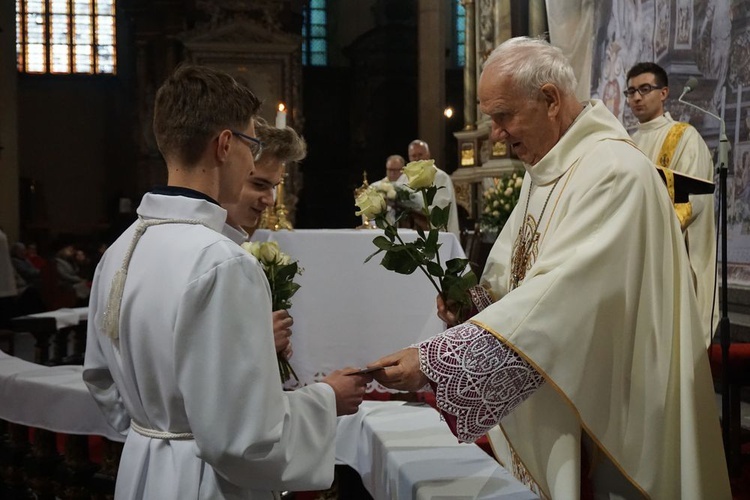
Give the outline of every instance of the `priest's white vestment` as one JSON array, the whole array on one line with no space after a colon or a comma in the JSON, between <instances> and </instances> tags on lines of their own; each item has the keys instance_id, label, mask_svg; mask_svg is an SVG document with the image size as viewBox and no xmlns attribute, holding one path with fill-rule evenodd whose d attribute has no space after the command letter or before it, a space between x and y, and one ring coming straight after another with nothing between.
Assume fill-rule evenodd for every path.
<instances>
[{"instance_id":1,"label":"priest's white vestment","mask_svg":"<svg viewBox=\"0 0 750 500\"><path fill-rule=\"evenodd\" d=\"M664 185L652 163L633 144L624 128L600 101L592 101L555 146L535 166L528 166L519 202L491 251L482 279L498 300L471 319L521 356L545 379L545 383L490 432L491 441L503 464L519 478L538 487L544 497L566 499L579 497L581 473L592 478L597 497L616 498L636 492L648 499L730 499L729 484L705 342L697 327L700 321L687 254L679 225ZM536 231L539 236L526 255L516 254L519 236L530 237ZM517 287L512 287L513 262L526 262ZM588 446L590 470L581 471L581 445ZM475 382L487 391L492 391L492 380Z\"/></svg>"},{"instance_id":2,"label":"priest's white vestment","mask_svg":"<svg viewBox=\"0 0 750 500\"><path fill-rule=\"evenodd\" d=\"M697 294L699 309L701 313L701 324L708 346L718 325L720 313L718 305L718 295L714 289L717 281L716 262L716 236L714 195L690 195L690 201L694 218L684 233ZM674 152L668 165L659 165L667 168L712 182L714 178L712 156L705 142L694 127L687 125L675 147ZM671 128L676 123L668 112L648 122L639 124L632 138L641 150L655 163L660 164L658 157Z\"/></svg>"},{"instance_id":3,"label":"priest's white vestment","mask_svg":"<svg viewBox=\"0 0 750 500\"><path fill-rule=\"evenodd\" d=\"M270 289L257 260L221 233L227 213L219 206L203 199L147 193L144 197L137 214L147 222L159 219L187 219L193 223L171 223L147 228L134 248L125 284L119 320L119 338L111 339L103 330L110 285L132 241L137 222L126 231L105 254L96 271L89 310L88 339L83 378L111 424L127 436L119 468L116 490L117 499L219 499L273 499L273 491L328 488L333 481L336 411L334 391L326 384L314 384L293 392L282 392L272 332ZM193 434L194 440L149 438L133 429L138 426L147 430Z\"/></svg>"}]
</instances>

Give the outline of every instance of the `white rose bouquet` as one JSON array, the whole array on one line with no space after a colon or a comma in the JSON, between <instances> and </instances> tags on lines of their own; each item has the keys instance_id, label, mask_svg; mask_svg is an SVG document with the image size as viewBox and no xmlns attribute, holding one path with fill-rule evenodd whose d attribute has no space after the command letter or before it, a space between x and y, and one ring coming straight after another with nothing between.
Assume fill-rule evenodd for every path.
<instances>
[{"instance_id":1,"label":"white rose bouquet","mask_svg":"<svg viewBox=\"0 0 750 500\"><path fill-rule=\"evenodd\" d=\"M303 269L285 253L281 251L276 241L243 243L242 247L259 261L270 285L273 311L291 308L291 298L301 286L293 281L296 274L302 274ZM282 383L294 376L294 380L299 380L289 362L282 354L278 353L278 364Z\"/></svg>"},{"instance_id":2,"label":"white rose bouquet","mask_svg":"<svg viewBox=\"0 0 750 500\"><path fill-rule=\"evenodd\" d=\"M471 304L468 289L477 284L477 276L470 270L468 259L455 258L441 264L439 253L438 232L447 230L450 205L443 208L436 206L429 209L439 188L433 185L436 172L433 160L422 160L408 163L403 171L408 178L408 187L415 192L421 194L422 202L421 211L429 223L430 228L426 231L417 227L418 238L414 241L407 243L400 237L397 227L399 221L407 212L399 214L394 221L389 221L387 215L387 204L384 194L376 189L369 189L359 195L355 202L360 209L355 215L364 215L384 231L384 235L375 237L373 241L378 250L366 258L365 263L381 252L385 252L381 265L400 274L411 274L419 268L427 277L448 306L455 312L459 320L463 320L470 310Z\"/></svg>"},{"instance_id":3,"label":"white rose bouquet","mask_svg":"<svg viewBox=\"0 0 750 500\"><path fill-rule=\"evenodd\" d=\"M512 211L519 199L523 178L523 174L517 171L495 179L494 180L495 185L484 192L483 199L483 211L480 217L480 225L482 230L490 232L499 232L507 221Z\"/></svg>"},{"instance_id":4,"label":"white rose bouquet","mask_svg":"<svg viewBox=\"0 0 750 500\"><path fill-rule=\"evenodd\" d=\"M387 206L389 222L393 223L395 219L401 216L402 212L414 209L421 209L421 206L415 202L414 198L415 191L403 184L395 184L386 179L373 184L373 188L382 194Z\"/></svg>"}]
</instances>

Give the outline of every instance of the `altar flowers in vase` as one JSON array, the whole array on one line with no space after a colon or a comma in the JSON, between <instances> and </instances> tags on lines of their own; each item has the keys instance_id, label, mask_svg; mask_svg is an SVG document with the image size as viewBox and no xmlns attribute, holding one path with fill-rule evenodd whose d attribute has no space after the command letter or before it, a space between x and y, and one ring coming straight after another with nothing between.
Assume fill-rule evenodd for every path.
<instances>
[{"instance_id":1,"label":"altar flowers in vase","mask_svg":"<svg viewBox=\"0 0 750 500\"><path fill-rule=\"evenodd\" d=\"M407 185L409 189L421 196L411 197L422 200L420 210L430 225L427 229L417 228L417 238L412 242L405 242L398 233L398 221L408 213L403 212L391 220L388 216L386 197L381 190L370 188L361 193L356 200L356 204L359 209L355 215L364 215L375 223L385 233L374 238L373 242L378 250L366 258L365 263L380 253L385 253L380 263L386 268L401 274L411 274L418 269L425 275L448 306L460 320L467 319L471 306L468 290L477 284L477 277L470 269L468 259L455 258L442 263L439 254L440 243L438 241L439 232L447 230L450 206L443 208L436 206L429 209L439 188L434 185L435 172L434 160L419 160L407 164L403 170L408 179Z\"/></svg>"},{"instance_id":2,"label":"altar flowers in vase","mask_svg":"<svg viewBox=\"0 0 750 500\"><path fill-rule=\"evenodd\" d=\"M523 174L518 172L513 172L498 178L492 179L493 185L484 192L482 200L483 209L480 218L480 226L483 232L497 235L505 224L518 201L523 180Z\"/></svg>"},{"instance_id":3,"label":"altar flowers in vase","mask_svg":"<svg viewBox=\"0 0 750 500\"><path fill-rule=\"evenodd\" d=\"M242 247L259 261L270 286L273 311L291 308L291 298L301 286L294 281L295 276L303 272L297 261L293 261L290 256L282 252L276 241L254 242L243 243ZM291 378L299 380L289 361L281 353L277 353L278 363L282 384Z\"/></svg>"}]
</instances>

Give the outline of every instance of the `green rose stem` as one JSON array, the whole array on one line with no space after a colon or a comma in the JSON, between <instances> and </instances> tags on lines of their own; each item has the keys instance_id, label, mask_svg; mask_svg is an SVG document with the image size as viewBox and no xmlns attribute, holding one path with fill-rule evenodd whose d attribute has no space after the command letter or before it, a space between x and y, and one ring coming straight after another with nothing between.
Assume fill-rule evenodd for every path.
<instances>
[{"instance_id":1,"label":"green rose stem","mask_svg":"<svg viewBox=\"0 0 750 500\"><path fill-rule=\"evenodd\" d=\"M275 311L283 309L287 309L292 306L287 300L281 299L277 296L276 289L276 267L274 263L272 266L271 272L267 273L271 290L272 290L272 310ZM299 383L299 379L295 371L287 359L283 355L283 353L277 353L277 360L282 384L293 377Z\"/></svg>"},{"instance_id":2,"label":"green rose stem","mask_svg":"<svg viewBox=\"0 0 750 500\"><path fill-rule=\"evenodd\" d=\"M448 299L442 290L444 283L442 278L439 278L440 284L439 289L433 281L433 284L438 291L447 308L448 306ZM458 303L458 307L455 313L456 318L461 322L463 318L465 306L464 304ZM423 212L428 219L430 218L429 206L423 192ZM439 251L438 250L435 254L436 261L439 266L442 267ZM445 226L440 227L446 231L447 231L447 225ZM432 281L431 276L430 279Z\"/></svg>"},{"instance_id":3,"label":"green rose stem","mask_svg":"<svg viewBox=\"0 0 750 500\"><path fill-rule=\"evenodd\" d=\"M432 275L421 265L423 264L416 264L419 268L427 277L433 285L442 298L445 300L444 294L441 289L433 279ZM396 232L395 236L401 244L405 247L407 252L417 261L421 260L418 256L414 258L414 254L407 248L405 243L397 232ZM439 263L439 256L438 261Z\"/></svg>"}]
</instances>

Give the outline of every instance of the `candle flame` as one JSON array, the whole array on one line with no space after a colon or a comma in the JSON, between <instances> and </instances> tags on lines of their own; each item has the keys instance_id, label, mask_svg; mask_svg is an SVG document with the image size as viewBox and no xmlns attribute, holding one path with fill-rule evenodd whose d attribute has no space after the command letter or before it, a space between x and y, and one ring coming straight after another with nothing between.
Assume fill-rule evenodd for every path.
<instances>
[{"instance_id":1,"label":"candle flame","mask_svg":"<svg viewBox=\"0 0 750 500\"><path fill-rule=\"evenodd\" d=\"M278 108L279 111L283 112L287 109L286 108L284 104L285 103L279 103Z\"/></svg>"}]
</instances>

